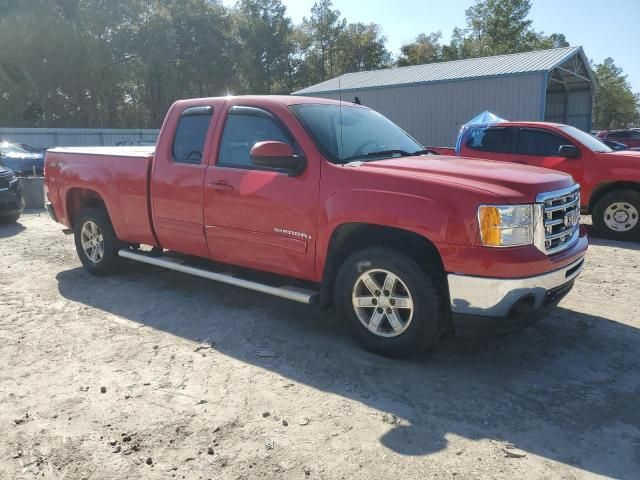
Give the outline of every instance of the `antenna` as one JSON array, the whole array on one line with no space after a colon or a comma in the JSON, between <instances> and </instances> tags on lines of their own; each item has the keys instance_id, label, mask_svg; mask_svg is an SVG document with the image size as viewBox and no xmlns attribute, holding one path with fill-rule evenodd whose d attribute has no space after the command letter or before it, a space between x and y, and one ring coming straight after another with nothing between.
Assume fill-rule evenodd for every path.
<instances>
[{"instance_id":1,"label":"antenna","mask_svg":"<svg viewBox=\"0 0 640 480\"><path fill-rule=\"evenodd\" d=\"M341 77L342 76L338 77L339 89L339 112L340 134L340 150L341 162L344 155L343 132L342 113L342 102L341 81Z\"/></svg>"}]
</instances>

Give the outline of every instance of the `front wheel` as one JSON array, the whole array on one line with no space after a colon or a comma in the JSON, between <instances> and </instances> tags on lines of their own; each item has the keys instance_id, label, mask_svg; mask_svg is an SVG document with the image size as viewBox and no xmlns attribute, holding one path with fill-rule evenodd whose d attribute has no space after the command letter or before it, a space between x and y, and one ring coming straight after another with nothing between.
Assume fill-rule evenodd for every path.
<instances>
[{"instance_id":1,"label":"front wheel","mask_svg":"<svg viewBox=\"0 0 640 480\"><path fill-rule=\"evenodd\" d=\"M76 251L84 267L93 275L104 276L115 273L121 268L123 261L118 255L118 250L124 247L123 243L118 240L114 231L107 213L104 209L96 208L82 210L75 223L74 232Z\"/></svg>"},{"instance_id":2,"label":"front wheel","mask_svg":"<svg viewBox=\"0 0 640 480\"><path fill-rule=\"evenodd\" d=\"M413 259L395 250L384 248L370 248L352 254L341 266L336 281L336 304L347 324L353 338L365 349L393 357L410 356L435 344L441 336L446 324L446 317L443 295L437 285L437 275L420 267Z\"/></svg>"},{"instance_id":3,"label":"front wheel","mask_svg":"<svg viewBox=\"0 0 640 480\"><path fill-rule=\"evenodd\" d=\"M592 217L593 223L597 230L603 235L612 239L626 241L640 238L640 193L632 190L617 190L609 193L603 196L596 204L593 210Z\"/></svg>"}]
</instances>

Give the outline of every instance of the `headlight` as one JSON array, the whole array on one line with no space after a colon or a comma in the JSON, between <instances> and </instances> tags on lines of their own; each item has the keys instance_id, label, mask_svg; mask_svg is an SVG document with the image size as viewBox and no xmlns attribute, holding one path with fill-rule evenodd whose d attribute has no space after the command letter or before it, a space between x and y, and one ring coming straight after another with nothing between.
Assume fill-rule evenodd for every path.
<instances>
[{"instance_id":1,"label":"headlight","mask_svg":"<svg viewBox=\"0 0 640 480\"><path fill-rule=\"evenodd\" d=\"M533 205L522 205L494 206L484 205L479 207L478 212L478 218L482 242L484 246L497 247L504 247L528 245L533 243L534 235L534 222Z\"/></svg>"}]
</instances>

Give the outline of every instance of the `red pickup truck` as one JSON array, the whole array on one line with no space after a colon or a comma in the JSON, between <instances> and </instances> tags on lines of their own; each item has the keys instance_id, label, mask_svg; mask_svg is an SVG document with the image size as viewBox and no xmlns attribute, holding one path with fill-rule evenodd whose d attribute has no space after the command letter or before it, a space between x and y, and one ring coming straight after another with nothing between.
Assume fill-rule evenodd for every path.
<instances>
[{"instance_id":1,"label":"red pickup truck","mask_svg":"<svg viewBox=\"0 0 640 480\"><path fill-rule=\"evenodd\" d=\"M544 122L502 122L487 128L471 129L461 143L460 156L518 163L548 168L568 173L581 185L581 208L583 213L591 214L594 225L600 233L614 239L623 240L632 240L640 238L640 151L614 151L593 136L571 126ZM446 153L441 149L433 149L440 153Z\"/></svg>"},{"instance_id":2,"label":"red pickup truck","mask_svg":"<svg viewBox=\"0 0 640 480\"><path fill-rule=\"evenodd\" d=\"M511 331L547 314L569 290L581 270L588 239L578 223L579 188L569 175L539 168L428 155L417 142L385 117L366 107L323 99L280 96L244 96L177 101L168 113L155 148L59 148L48 151L46 159L47 192L51 217L74 230L77 252L87 271L100 276L117 271L124 259L136 260L321 307L336 305L357 341L367 349L394 356L407 355L433 345L448 328L489 328ZM204 265L190 261L194 256L214 260Z\"/></svg>"}]
</instances>

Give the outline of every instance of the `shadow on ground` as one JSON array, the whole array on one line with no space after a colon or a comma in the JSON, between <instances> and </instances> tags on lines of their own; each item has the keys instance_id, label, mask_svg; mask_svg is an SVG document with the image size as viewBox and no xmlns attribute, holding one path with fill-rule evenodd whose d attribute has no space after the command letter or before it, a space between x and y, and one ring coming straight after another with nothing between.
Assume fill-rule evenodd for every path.
<instances>
[{"instance_id":1,"label":"shadow on ground","mask_svg":"<svg viewBox=\"0 0 640 480\"><path fill-rule=\"evenodd\" d=\"M13 237L13 236L17 235L26 229L21 223L17 222L4 222L0 221L0 239Z\"/></svg>"},{"instance_id":2,"label":"shadow on ground","mask_svg":"<svg viewBox=\"0 0 640 480\"><path fill-rule=\"evenodd\" d=\"M415 457L445 449L449 433L473 439L485 438L511 442L524 451L599 474L619 478L635 478L640 468L640 394L640 330L607 319L559 308L551 317L522 332L498 339L477 341L447 340L432 352L412 361L388 360L363 351L348 339L335 319L324 322L313 318L306 306L147 266L134 266L128 273L106 279L91 277L80 268L58 273L59 291L64 297L193 341L210 338L219 352L310 386L357 401L386 413L392 426L396 416L407 421L406 427L397 425L378 441L393 451ZM255 352L264 348L275 352L276 358L259 358Z\"/></svg>"},{"instance_id":3,"label":"shadow on ground","mask_svg":"<svg viewBox=\"0 0 640 480\"><path fill-rule=\"evenodd\" d=\"M609 239L604 236L600 234L600 232L591 225L587 225L587 229L589 240L590 245L607 246L615 248L625 249L637 251L640 250L640 241L618 241Z\"/></svg>"}]
</instances>

